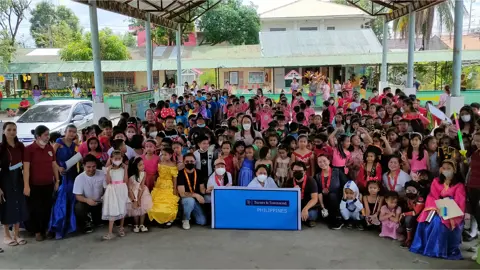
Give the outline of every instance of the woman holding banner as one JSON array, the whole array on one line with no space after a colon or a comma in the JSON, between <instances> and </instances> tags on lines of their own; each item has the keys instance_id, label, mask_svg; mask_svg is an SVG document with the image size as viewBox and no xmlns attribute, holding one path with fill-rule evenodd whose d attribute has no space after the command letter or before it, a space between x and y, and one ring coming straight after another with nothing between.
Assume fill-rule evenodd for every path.
<instances>
[{"instance_id":1,"label":"woman holding banner","mask_svg":"<svg viewBox=\"0 0 480 270\"><path fill-rule=\"evenodd\" d=\"M252 188L278 188L278 187L275 182L272 178L268 176L268 170L266 165L262 164L259 164L255 169L255 173L256 177L249 183L247 187Z\"/></svg>"}]
</instances>

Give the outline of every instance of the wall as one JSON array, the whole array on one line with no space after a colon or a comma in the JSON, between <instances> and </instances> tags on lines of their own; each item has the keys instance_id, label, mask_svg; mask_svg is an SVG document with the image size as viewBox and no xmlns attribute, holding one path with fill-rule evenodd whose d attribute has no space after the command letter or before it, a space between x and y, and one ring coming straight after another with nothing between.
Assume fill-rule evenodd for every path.
<instances>
[{"instance_id":1,"label":"wall","mask_svg":"<svg viewBox=\"0 0 480 270\"><path fill-rule=\"evenodd\" d=\"M219 73L220 73L219 79L221 88L225 85L225 81L229 81L228 73L237 71L239 78L239 86L236 85L232 87L235 89L239 88L244 89L247 85L248 89L252 89L257 88L257 84L248 83L249 72L265 72L269 71L268 77L269 81L263 84L261 84L258 86L267 90L272 89L272 76L273 74L272 69L258 68L236 68L232 69L220 69Z\"/></svg>"},{"instance_id":2,"label":"wall","mask_svg":"<svg viewBox=\"0 0 480 270\"><path fill-rule=\"evenodd\" d=\"M321 19L299 20L288 20L284 19L263 21L261 23L261 31L266 32L270 31L270 28L286 28L286 31L291 31L300 30L300 27L316 27L320 30L327 30L327 27L334 26L336 30L342 30L361 29L361 25L362 25L367 21L360 18L350 18L346 19L342 18L340 19Z\"/></svg>"},{"instance_id":3,"label":"wall","mask_svg":"<svg viewBox=\"0 0 480 270\"><path fill-rule=\"evenodd\" d=\"M73 79L71 75L71 73L62 73L60 77L58 73L48 73L48 80L47 89L68 89L72 87L73 85Z\"/></svg>"},{"instance_id":4,"label":"wall","mask_svg":"<svg viewBox=\"0 0 480 270\"><path fill-rule=\"evenodd\" d=\"M143 72L135 72L135 89L140 90L147 87L147 72L145 71L141 71Z\"/></svg>"}]
</instances>

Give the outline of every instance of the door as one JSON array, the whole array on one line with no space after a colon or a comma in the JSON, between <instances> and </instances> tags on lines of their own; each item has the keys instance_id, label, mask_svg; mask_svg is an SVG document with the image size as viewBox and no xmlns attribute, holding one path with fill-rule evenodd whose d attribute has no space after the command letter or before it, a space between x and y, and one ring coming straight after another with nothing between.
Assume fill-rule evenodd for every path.
<instances>
[{"instance_id":1,"label":"door","mask_svg":"<svg viewBox=\"0 0 480 270\"><path fill-rule=\"evenodd\" d=\"M83 103L84 108L86 112L87 126L93 125L94 113L93 107L91 103Z\"/></svg>"},{"instance_id":2,"label":"door","mask_svg":"<svg viewBox=\"0 0 480 270\"><path fill-rule=\"evenodd\" d=\"M88 120L86 112L84 107L83 104L79 103L80 104L76 104L74 109L72 113L72 122L77 128L78 129L82 129L88 125ZM83 119L77 121L73 121L74 118L79 115L83 117Z\"/></svg>"}]
</instances>

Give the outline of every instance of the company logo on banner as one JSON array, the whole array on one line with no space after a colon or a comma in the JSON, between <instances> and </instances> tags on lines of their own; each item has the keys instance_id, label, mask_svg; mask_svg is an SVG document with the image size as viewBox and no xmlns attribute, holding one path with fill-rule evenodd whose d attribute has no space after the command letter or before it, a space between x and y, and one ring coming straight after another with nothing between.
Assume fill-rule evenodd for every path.
<instances>
[{"instance_id":1,"label":"company logo on banner","mask_svg":"<svg viewBox=\"0 0 480 270\"><path fill-rule=\"evenodd\" d=\"M212 228L219 229L250 229L273 230L301 230L301 220L300 215L301 211L300 198L300 192L298 188L266 189L258 189L239 187L222 187L213 189L212 196Z\"/></svg>"}]
</instances>

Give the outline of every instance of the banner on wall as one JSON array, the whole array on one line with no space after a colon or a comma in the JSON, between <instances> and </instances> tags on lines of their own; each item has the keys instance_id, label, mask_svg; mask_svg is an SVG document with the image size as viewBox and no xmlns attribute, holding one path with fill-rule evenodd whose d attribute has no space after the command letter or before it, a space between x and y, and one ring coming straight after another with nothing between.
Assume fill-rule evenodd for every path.
<instances>
[{"instance_id":1,"label":"banner on wall","mask_svg":"<svg viewBox=\"0 0 480 270\"><path fill-rule=\"evenodd\" d=\"M269 230L301 230L301 217L300 190L296 188L268 189L256 189L241 187L221 187L216 188L212 192L212 228L217 229L246 229Z\"/></svg>"},{"instance_id":2,"label":"banner on wall","mask_svg":"<svg viewBox=\"0 0 480 270\"><path fill-rule=\"evenodd\" d=\"M145 112L149 107L150 103L154 103L154 92L153 90L147 91L124 94L121 95L122 112L128 112L132 116L138 116L141 120L145 120Z\"/></svg>"}]
</instances>

